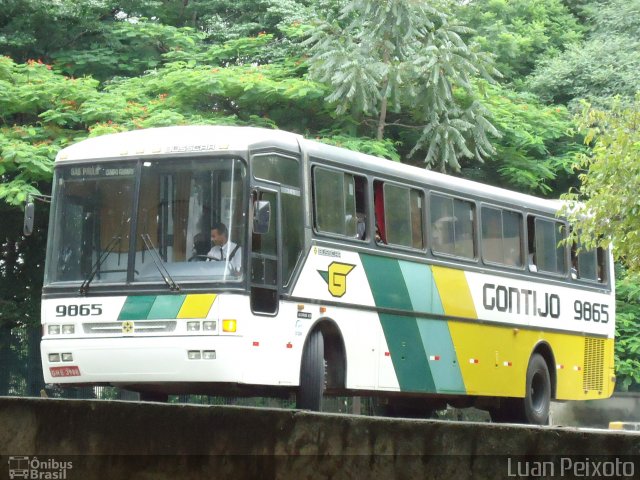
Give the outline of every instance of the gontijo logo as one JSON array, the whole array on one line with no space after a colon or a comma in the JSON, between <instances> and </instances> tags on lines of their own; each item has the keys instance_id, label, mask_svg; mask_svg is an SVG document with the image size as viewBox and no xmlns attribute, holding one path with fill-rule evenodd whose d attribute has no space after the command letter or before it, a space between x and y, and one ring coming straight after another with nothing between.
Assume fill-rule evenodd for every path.
<instances>
[{"instance_id":1,"label":"gontijo logo","mask_svg":"<svg viewBox=\"0 0 640 480\"><path fill-rule=\"evenodd\" d=\"M332 262L328 267L328 271L322 271L318 270L319 273L328 285L328 289L331 295L335 297L341 297L346 293L347 285L346 278L349 273L354 269L356 265L348 264L337 262Z\"/></svg>"}]
</instances>

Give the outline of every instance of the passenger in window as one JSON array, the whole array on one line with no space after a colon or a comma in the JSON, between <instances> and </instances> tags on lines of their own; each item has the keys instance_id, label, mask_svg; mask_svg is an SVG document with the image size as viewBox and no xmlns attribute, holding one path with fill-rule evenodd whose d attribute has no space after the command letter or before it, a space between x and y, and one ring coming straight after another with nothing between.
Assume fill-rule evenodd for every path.
<instances>
[{"instance_id":1,"label":"passenger in window","mask_svg":"<svg viewBox=\"0 0 640 480\"><path fill-rule=\"evenodd\" d=\"M194 236L193 243L192 255L189 259L188 262L199 261L203 261L207 260L208 256L210 242L206 240L204 233L198 233Z\"/></svg>"},{"instance_id":2,"label":"passenger in window","mask_svg":"<svg viewBox=\"0 0 640 480\"><path fill-rule=\"evenodd\" d=\"M376 243L386 245L387 243L382 237L378 224L376 222L376 226L375 239Z\"/></svg>"},{"instance_id":3,"label":"passenger in window","mask_svg":"<svg viewBox=\"0 0 640 480\"><path fill-rule=\"evenodd\" d=\"M213 224L211 231L211 242L213 246L206 256L211 260L218 261L226 261L233 273L239 273L241 268L241 253L240 246L233 242L228 240L228 230L225 224L221 223Z\"/></svg>"},{"instance_id":4,"label":"passenger in window","mask_svg":"<svg viewBox=\"0 0 640 480\"><path fill-rule=\"evenodd\" d=\"M579 266L577 252L575 246L572 246L571 257L571 278L575 280L579 278Z\"/></svg>"},{"instance_id":5,"label":"passenger in window","mask_svg":"<svg viewBox=\"0 0 640 480\"><path fill-rule=\"evenodd\" d=\"M449 216L444 216L433 222L433 247L437 252L455 254L454 248L455 246L454 239L454 223L458 221L455 217Z\"/></svg>"},{"instance_id":6,"label":"passenger in window","mask_svg":"<svg viewBox=\"0 0 640 480\"><path fill-rule=\"evenodd\" d=\"M504 259L507 266L517 266L521 265L520 254L519 249L513 248L515 247L510 247L505 251L505 255Z\"/></svg>"},{"instance_id":7,"label":"passenger in window","mask_svg":"<svg viewBox=\"0 0 640 480\"><path fill-rule=\"evenodd\" d=\"M366 231L366 217L364 213L358 212L356 214L356 219L357 223L356 228L357 232L356 233L357 238L362 240L365 239Z\"/></svg>"}]
</instances>

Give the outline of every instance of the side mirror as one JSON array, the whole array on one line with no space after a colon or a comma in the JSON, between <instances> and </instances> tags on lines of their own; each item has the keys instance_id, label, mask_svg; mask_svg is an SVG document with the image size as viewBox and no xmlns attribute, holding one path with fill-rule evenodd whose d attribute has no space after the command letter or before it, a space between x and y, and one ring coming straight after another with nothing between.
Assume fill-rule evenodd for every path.
<instances>
[{"instance_id":1,"label":"side mirror","mask_svg":"<svg viewBox=\"0 0 640 480\"><path fill-rule=\"evenodd\" d=\"M254 202L253 229L253 233L260 234L264 234L268 233L270 224L270 219L271 213L270 202L268 201L259 200L259 201Z\"/></svg>"},{"instance_id":2,"label":"side mirror","mask_svg":"<svg viewBox=\"0 0 640 480\"><path fill-rule=\"evenodd\" d=\"M25 236L29 236L33 233L34 219L35 207L33 201L28 201L25 206L24 214L23 233Z\"/></svg>"}]
</instances>

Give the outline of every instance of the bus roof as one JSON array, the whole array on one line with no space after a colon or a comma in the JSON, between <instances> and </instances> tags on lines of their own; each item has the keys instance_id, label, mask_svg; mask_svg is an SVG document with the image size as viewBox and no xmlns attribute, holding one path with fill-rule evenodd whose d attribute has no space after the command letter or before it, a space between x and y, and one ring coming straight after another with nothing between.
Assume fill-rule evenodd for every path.
<instances>
[{"instance_id":1,"label":"bus roof","mask_svg":"<svg viewBox=\"0 0 640 480\"><path fill-rule=\"evenodd\" d=\"M177 153L202 153L227 150L246 151L252 146L277 141L297 150L299 135L282 131L251 127L194 125L192 126L175 126L135 130L99 136L86 139L61 150L56 157L56 162L128 157Z\"/></svg>"},{"instance_id":2,"label":"bus roof","mask_svg":"<svg viewBox=\"0 0 640 480\"><path fill-rule=\"evenodd\" d=\"M306 139L300 135L283 131L252 127L200 125L164 127L136 130L89 138L61 150L56 157L56 163L71 161L107 159L174 154L205 153L227 151L247 151L251 148L275 145L297 151L301 148L311 156L367 172L406 181L410 180L414 184L429 185L465 196L536 209L553 214L562 206L561 200L549 200L449 175L443 174Z\"/></svg>"}]
</instances>

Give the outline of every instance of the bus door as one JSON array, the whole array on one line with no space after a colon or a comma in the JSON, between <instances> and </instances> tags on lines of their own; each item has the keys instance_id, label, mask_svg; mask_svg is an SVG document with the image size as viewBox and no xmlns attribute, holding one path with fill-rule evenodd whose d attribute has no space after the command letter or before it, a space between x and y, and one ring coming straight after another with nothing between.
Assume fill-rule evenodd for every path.
<instances>
[{"instance_id":1,"label":"bus door","mask_svg":"<svg viewBox=\"0 0 640 480\"><path fill-rule=\"evenodd\" d=\"M252 188L251 209L252 214L251 229L251 249L249 262L250 270L250 284L251 308L253 313L265 315L276 315L278 311L279 296L282 283L281 265L280 206L280 188L274 185L264 186L257 185Z\"/></svg>"}]
</instances>

